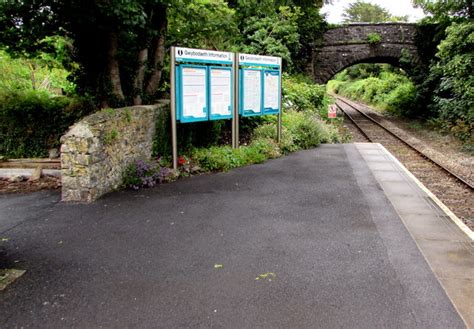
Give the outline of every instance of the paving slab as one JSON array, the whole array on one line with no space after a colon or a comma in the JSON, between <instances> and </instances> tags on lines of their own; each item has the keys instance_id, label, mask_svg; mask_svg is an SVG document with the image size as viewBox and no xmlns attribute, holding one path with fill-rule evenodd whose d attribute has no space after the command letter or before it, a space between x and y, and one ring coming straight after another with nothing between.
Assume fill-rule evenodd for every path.
<instances>
[{"instance_id":1,"label":"paving slab","mask_svg":"<svg viewBox=\"0 0 474 329\"><path fill-rule=\"evenodd\" d=\"M12 265L28 272L0 294L0 328L133 328L448 328L464 328L465 324L378 181L364 159L363 154L382 156L379 146L342 145L325 145L316 149L292 154L286 157L220 174L195 176L149 190L115 192L90 205L60 203L58 193L23 196L1 196L0 204L1 235L9 238L0 245L0 265Z\"/></svg>"},{"instance_id":2,"label":"paving slab","mask_svg":"<svg viewBox=\"0 0 474 329\"><path fill-rule=\"evenodd\" d=\"M438 199L391 154L381 144L373 144L359 143L356 147L403 222L440 282L469 328L474 328L474 233L467 227ZM382 162L381 156L392 164L392 169L383 171L377 166ZM374 146L380 148L377 155ZM368 148L368 144L371 154L367 153Z\"/></svg>"}]
</instances>

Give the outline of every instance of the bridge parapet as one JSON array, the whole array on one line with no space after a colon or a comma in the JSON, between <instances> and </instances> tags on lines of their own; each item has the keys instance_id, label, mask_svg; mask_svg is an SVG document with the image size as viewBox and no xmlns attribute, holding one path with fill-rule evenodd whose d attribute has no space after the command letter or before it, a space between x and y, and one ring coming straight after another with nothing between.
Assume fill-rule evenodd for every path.
<instances>
[{"instance_id":1,"label":"bridge parapet","mask_svg":"<svg viewBox=\"0 0 474 329\"><path fill-rule=\"evenodd\" d=\"M360 23L355 24L349 24L344 26L331 29L325 33L323 42L324 46L334 45L367 44L369 35L375 33L379 34L382 38L381 43L411 44L415 44L416 26L415 24L407 23L380 23L376 24Z\"/></svg>"}]
</instances>

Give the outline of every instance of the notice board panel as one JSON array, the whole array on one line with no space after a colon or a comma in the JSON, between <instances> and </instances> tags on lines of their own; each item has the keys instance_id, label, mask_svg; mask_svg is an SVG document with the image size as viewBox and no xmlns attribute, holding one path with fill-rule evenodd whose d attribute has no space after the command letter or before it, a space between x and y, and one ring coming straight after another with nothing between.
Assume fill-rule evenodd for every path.
<instances>
[{"instance_id":1,"label":"notice board panel","mask_svg":"<svg viewBox=\"0 0 474 329\"><path fill-rule=\"evenodd\" d=\"M228 119L233 117L233 81L232 68L224 67L209 67L209 91L210 107L209 116L211 120L224 119Z\"/></svg>"},{"instance_id":2,"label":"notice board panel","mask_svg":"<svg viewBox=\"0 0 474 329\"><path fill-rule=\"evenodd\" d=\"M240 81L241 79L240 88L240 106L241 114L244 116L262 115L262 100L263 96L262 75L263 70L259 69L240 69Z\"/></svg>"},{"instance_id":3,"label":"notice board panel","mask_svg":"<svg viewBox=\"0 0 474 329\"><path fill-rule=\"evenodd\" d=\"M263 74L263 95L264 93L263 102L263 110L264 114L276 114L280 112L281 86L281 79L279 70L265 70Z\"/></svg>"},{"instance_id":4,"label":"notice board panel","mask_svg":"<svg viewBox=\"0 0 474 329\"><path fill-rule=\"evenodd\" d=\"M208 81L207 74L207 66L187 65L178 66L177 107L178 105L179 118L181 122L185 122L208 121L208 110L207 105L208 101L207 90Z\"/></svg>"}]
</instances>

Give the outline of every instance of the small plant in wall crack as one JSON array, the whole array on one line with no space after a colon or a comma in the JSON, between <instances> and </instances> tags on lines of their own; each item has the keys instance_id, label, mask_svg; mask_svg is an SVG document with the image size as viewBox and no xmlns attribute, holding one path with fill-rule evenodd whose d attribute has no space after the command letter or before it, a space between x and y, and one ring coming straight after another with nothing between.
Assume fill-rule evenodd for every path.
<instances>
[{"instance_id":1,"label":"small plant in wall crack","mask_svg":"<svg viewBox=\"0 0 474 329\"><path fill-rule=\"evenodd\" d=\"M110 145L113 141L117 139L119 135L118 131L114 128L106 132L104 136L104 144L106 145Z\"/></svg>"},{"instance_id":2,"label":"small plant in wall crack","mask_svg":"<svg viewBox=\"0 0 474 329\"><path fill-rule=\"evenodd\" d=\"M367 35L367 41L368 41L370 45L376 45L382 42L382 36L378 33L371 33Z\"/></svg>"}]
</instances>

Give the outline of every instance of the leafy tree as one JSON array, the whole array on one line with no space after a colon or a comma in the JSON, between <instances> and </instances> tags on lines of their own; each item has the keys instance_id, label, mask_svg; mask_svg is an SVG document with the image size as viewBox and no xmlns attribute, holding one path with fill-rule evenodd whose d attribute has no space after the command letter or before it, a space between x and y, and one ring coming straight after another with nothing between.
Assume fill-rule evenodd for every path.
<instances>
[{"instance_id":1,"label":"leafy tree","mask_svg":"<svg viewBox=\"0 0 474 329\"><path fill-rule=\"evenodd\" d=\"M474 22L455 23L447 29L447 38L440 43L437 55L439 62L432 66L430 74L431 78L435 77L439 78L439 84L435 91L434 105L438 112L440 118L446 122L451 130L462 139L467 139L471 137L474 129L474 77L472 73L474 70Z\"/></svg>"},{"instance_id":2,"label":"leafy tree","mask_svg":"<svg viewBox=\"0 0 474 329\"><path fill-rule=\"evenodd\" d=\"M405 16L392 16L389 11L382 7L376 4L367 3L361 0L359 0L354 3L350 4L345 10L343 14L344 22L348 23L359 22L376 23L380 22L397 21L407 21L409 17Z\"/></svg>"},{"instance_id":3,"label":"leafy tree","mask_svg":"<svg viewBox=\"0 0 474 329\"><path fill-rule=\"evenodd\" d=\"M0 3L0 45L4 46L11 53L23 56L32 56L45 49L41 42L46 36L63 35L69 37L73 42L71 57L81 66L73 72L80 92L98 96L104 106L113 105L121 105L129 103L140 104L143 96L152 97L156 94L161 77L165 52L165 36L167 25L167 11L171 1L161 0L137 0L133 1L117 0L64 1L48 0L6 0Z\"/></svg>"},{"instance_id":4,"label":"leafy tree","mask_svg":"<svg viewBox=\"0 0 474 329\"><path fill-rule=\"evenodd\" d=\"M444 20L448 18L466 18L473 19L473 4L472 0L411 0L415 6L423 9L425 13L432 15L433 19L436 21Z\"/></svg>"},{"instance_id":5,"label":"leafy tree","mask_svg":"<svg viewBox=\"0 0 474 329\"><path fill-rule=\"evenodd\" d=\"M196 0L187 4L183 0L180 5L175 5L169 8L168 44L189 47L219 50L228 50L235 46L239 35L236 18L236 14L234 9L230 8L224 0Z\"/></svg>"},{"instance_id":6,"label":"leafy tree","mask_svg":"<svg viewBox=\"0 0 474 329\"><path fill-rule=\"evenodd\" d=\"M68 1L46 0L5 0L0 2L0 45L11 55L27 58L35 58L42 54L51 52L51 46L44 42L49 37L62 37L66 42L63 53L53 55L62 60L65 67L70 70L78 93L96 96L103 106L149 103L158 95L167 56L166 47L176 44L191 47L244 51L281 56L289 66L302 72L306 61L311 55L313 45L323 33L325 25L318 9L328 1L318 0L96 0L72 0Z\"/></svg>"},{"instance_id":7,"label":"leafy tree","mask_svg":"<svg viewBox=\"0 0 474 329\"><path fill-rule=\"evenodd\" d=\"M248 52L272 54L283 58L287 69L303 72L311 56L314 45L322 36L326 28L326 24L319 11L323 4L330 1L310 0L231 0L228 7L235 8L237 24L241 34L240 43L240 49Z\"/></svg>"},{"instance_id":8,"label":"leafy tree","mask_svg":"<svg viewBox=\"0 0 474 329\"><path fill-rule=\"evenodd\" d=\"M11 58L8 53L0 50L0 97L10 93L14 93L19 91L36 90L43 90L53 94L61 94L63 93L70 94L74 92L74 85L67 80L69 73L56 59L47 53L40 53L38 58Z\"/></svg>"},{"instance_id":9,"label":"leafy tree","mask_svg":"<svg viewBox=\"0 0 474 329\"><path fill-rule=\"evenodd\" d=\"M258 54L276 55L282 57L287 63L291 65L291 54L296 52L299 48L298 18L301 15L299 7L291 8L287 6L282 6L272 15L261 17L249 17L247 24L243 31L245 37L242 49L246 52Z\"/></svg>"}]
</instances>

